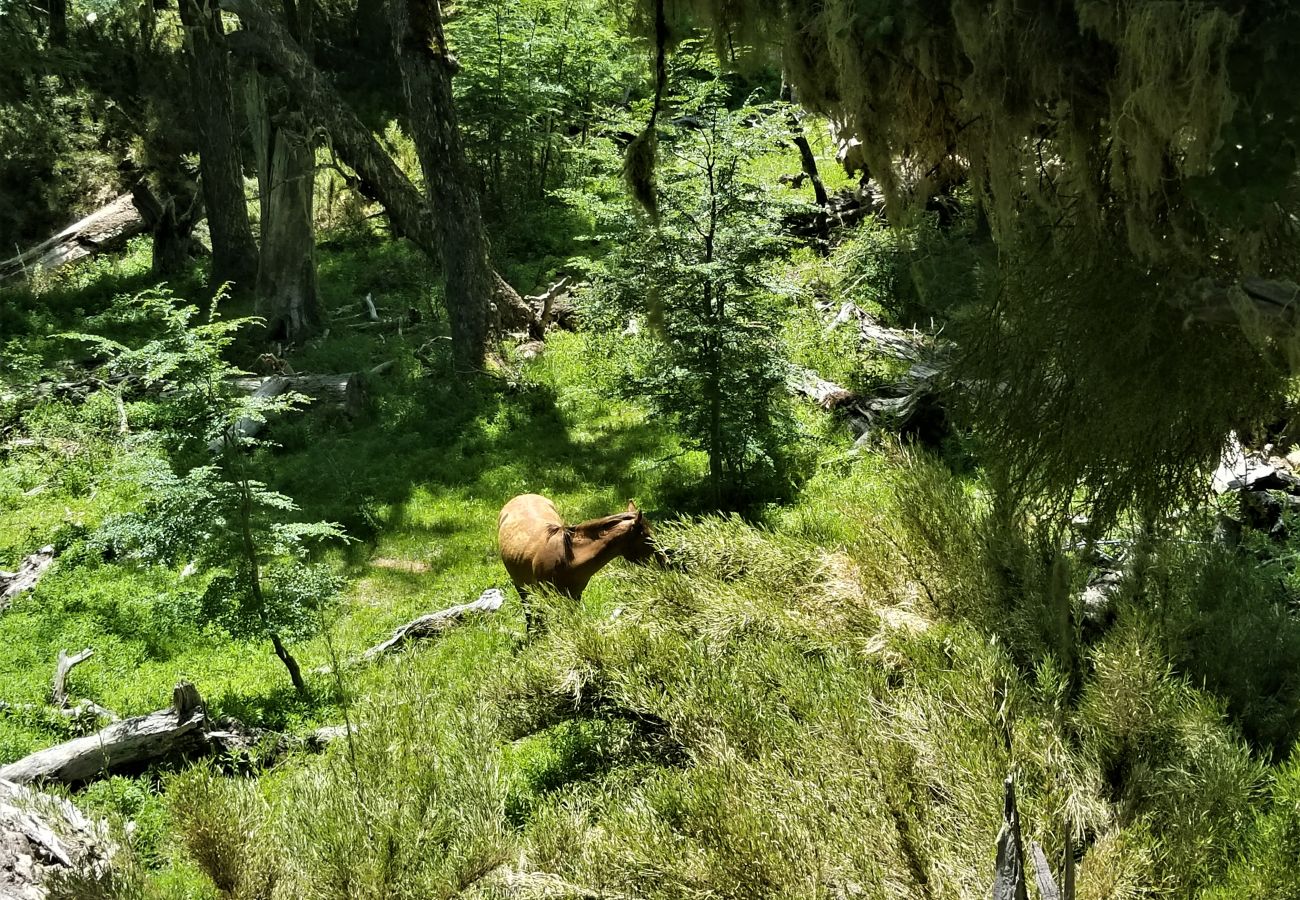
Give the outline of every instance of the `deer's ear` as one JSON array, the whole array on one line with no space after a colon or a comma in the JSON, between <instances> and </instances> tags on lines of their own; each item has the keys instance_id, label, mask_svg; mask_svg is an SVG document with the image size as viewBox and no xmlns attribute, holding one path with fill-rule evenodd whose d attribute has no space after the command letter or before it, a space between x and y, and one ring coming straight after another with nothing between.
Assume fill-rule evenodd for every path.
<instances>
[{"instance_id":1,"label":"deer's ear","mask_svg":"<svg viewBox=\"0 0 1300 900\"><path fill-rule=\"evenodd\" d=\"M639 511L635 504L634 500L629 500L626 512L631 513Z\"/></svg>"}]
</instances>

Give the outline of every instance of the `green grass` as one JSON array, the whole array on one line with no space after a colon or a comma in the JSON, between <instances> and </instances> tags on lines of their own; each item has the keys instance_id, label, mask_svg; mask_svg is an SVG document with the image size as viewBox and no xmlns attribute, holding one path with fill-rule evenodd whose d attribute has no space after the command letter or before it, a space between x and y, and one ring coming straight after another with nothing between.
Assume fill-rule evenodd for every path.
<instances>
[{"instance_id":1,"label":"green grass","mask_svg":"<svg viewBox=\"0 0 1300 900\"><path fill-rule=\"evenodd\" d=\"M1026 834L1058 861L1067 830L1079 855L1078 898L1295 896L1296 765L1285 760L1296 732L1292 680L1279 674L1295 642L1295 617L1253 567L1175 542L1153 548L1150 568L1124 587L1113 628L1064 660L1048 614L1070 567L1055 568L1041 545L992 542L986 490L977 477L886 443L858 450L818 411L799 410L800 428L818 463L795 500L738 518L701 515L687 493L705 470L670 427L610 390L611 367L580 334L553 334L538 361L506 360L470 382L449 372L436 279L408 248L351 237L321 252L321 281L331 332L292 355L298 371L345 372L396 362L369 384L370 408L356 421L313 409L274 424L253 465L270 486L296 499L303 519L340 521L356 542L324 554L348 584L324 634L294 646L305 671L360 651L415 615L468 601L490 586L508 587L494 547L496 515L506 499L529 490L550 495L570 521L605 514L635 498L675 556L672 571L613 565L594 580L579 605L541 594L546 631L526 642L514 592L504 608L367 668L311 678L312 698L298 699L268 645L193 625L200 575L101 557L92 536L106 517L137 507L147 491L142 445L120 434L111 396L25 408L15 433L35 442L0 450L0 569L50 540L63 551L51 574L0 617L0 700L0 764L83 730L42 707L57 651L92 646L96 655L72 674L69 691L127 715L165 706L177 678L192 679L217 715L289 732L347 720L359 730L319 755L293 754L262 772L226 759L109 779L76 794L87 810L136 823L114 885L67 884L56 897L320 897L964 898L988 893L1005 775L1015 773ZM138 245L123 258L0 303L34 354L29 371L55 365L69 352L51 336L146 283ZM835 377L852 377L857 359L824 344L812 315L794 315L787 335L799 360ZM350 327L367 292L387 315L417 308L422 321L402 333ZM838 259L794 261L802 287L825 278L837 299L873 299L834 274ZM877 233L843 250L853 265L871 268ZM143 401L126 409L141 431L154 413ZM238 350L249 364L260 350L254 337ZM774 154L771 171L794 170ZM202 302L193 284L177 293Z\"/></svg>"}]
</instances>

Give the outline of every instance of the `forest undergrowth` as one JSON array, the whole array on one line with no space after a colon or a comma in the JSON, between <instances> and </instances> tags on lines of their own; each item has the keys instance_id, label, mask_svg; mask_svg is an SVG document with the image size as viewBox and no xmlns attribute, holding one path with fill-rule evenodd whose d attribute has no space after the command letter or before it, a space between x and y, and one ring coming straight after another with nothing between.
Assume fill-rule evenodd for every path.
<instances>
[{"instance_id":1,"label":"forest undergrowth","mask_svg":"<svg viewBox=\"0 0 1300 900\"><path fill-rule=\"evenodd\" d=\"M52 573L0 615L0 764L93 727L43 705L57 651L95 648L70 679L71 693L128 716L165 706L177 679L194 681L213 716L286 733L347 721L355 730L319 755L298 754L262 770L257 760L212 759L99 781L74 793L81 806L113 820L124 849L110 877L64 880L56 897L256 898L597 897L974 897L988 894L1006 776L1014 776L1023 827L1059 874L1075 858L1078 897L1300 897L1300 761L1292 752L1300 722L1300 626L1277 568L1211 544L1208 512L1138 541L1136 528L1115 533L1134 555L1106 620L1083 627L1077 597L1089 574L1084 552L1036 541L1031 523L999 524L980 474L960 447L941 455L885 439L858 447L819 409L791 408L804 466L794 498L729 516L704 512L689 491L707 475L707 460L665 419L610 387L620 372L589 334L553 333L536 361L504 353L488 373L468 384L450 371L428 275L405 248L351 236L321 254L322 292L336 329L292 357L300 371L349 372L395 363L369 382L369 408L355 421L321 408L281 417L249 461L267 487L294 499L304 520L337 523L351 538L312 555L343 580L339 593L321 592L294 646L311 690L297 694L264 642L202 615L209 580L179 559L115 556L105 526L157 499L161 467L187 468L196 457L169 457L147 435L169 425L166 398L116 400L112 388L10 408L0 459L0 569L51 541L61 553ZM670 571L614 566L597 577L579 604L542 594L543 634L529 638L493 546L497 510L513 494L546 493L572 521L605 514L635 498L673 558ZM4 300L3 321L27 354L7 364L32 383L70 380L85 349L63 336L150 287L144 242L121 257L101 260ZM796 256L793 308L783 328L787 353L831 377L869 379L873 363L831 343L812 298L871 303L893 273L925 271L926 258L907 253L900 269L883 226L871 222L828 261ZM356 653L415 615L469 601L489 586L507 587L506 608L340 678L317 670ZM425 315L401 334L348 324L368 292L390 316L414 307ZM113 320L123 342L147 335L148 321ZM178 297L209 304L198 280L171 285Z\"/></svg>"}]
</instances>

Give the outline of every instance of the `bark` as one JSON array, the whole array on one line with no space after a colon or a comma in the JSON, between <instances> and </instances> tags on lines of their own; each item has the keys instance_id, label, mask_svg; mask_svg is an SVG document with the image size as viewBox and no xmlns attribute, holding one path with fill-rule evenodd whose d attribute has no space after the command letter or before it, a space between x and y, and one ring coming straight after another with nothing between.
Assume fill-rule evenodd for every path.
<instances>
[{"instance_id":1,"label":"bark","mask_svg":"<svg viewBox=\"0 0 1300 900\"><path fill-rule=\"evenodd\" d=\"M455 355L459 366L474 369L481 367L487 347L490 305L496 289L496 275L491 266L489 244L481 216L480 205L465 158L455 112L451 81L457 65L446 49L439 0L390 0L389 9L394 45L415 144L432 209L435 231L442 251L443 273Z\"/></svg>"},{"instance_id":2,"label":"bark","mask_svg":"<svg viewBox=\"0 0 1300 900\"><path fill-rule=\"evenodd\" d=\"M55 47L67 47L67 0L49 0L49 36L50 44Z\"/></svg>"},{"instance_id":3,"label":"bark","mask_svg":"<svg viewBox=\"0 0 1300 900\"><path fill-rule=\"evenodd\" d=\"M817 204L824 208L829 207L829 198L820 177L815 157L808 141L798 114L792 108L788 119L793 141L800 153L801 167L811 183ZM780 95L782 100L793 103L793 93L789 83L783 80Z\"/></svg>"},{"instance_id":4,"label":"bark","mask_svg":"<svg viewBox=\"0 0 1300 900\"><path fill-rule=\"evenodd\" d=\"M113 858L119 851L110 838L106 824L88 819L68 800L15 784L0 781L0 897L12 900L31 900L45 897L51 879L58 876L77 875L93 878L107 872Z\"/></svg>"},{"instance_id":5,"label":"bark","mask_svg":"<svg viewBox=\"0 0 1300 900\"><path fill-rule=\"evenodd\" d=\"M295 111L263 119L266 142L259 147L259 179L265 212L262 222L262 247L257 279L257 314L266 319L270 338L298 342L320 331L324 320L317 288L313 214L314 150L308 137L306 119ZM252 90L264 90L265 79L258 78L249 83L256 85Z\"/></svg>"},{"instance_id":6,"label":"bark","mask_svg":"<svg viewBox=\"0 0 1300 900\"><path fill-rule=\"evenodd\" d=\"M227 36L227 44L237 51L254 57L277 73L314 122L328 132L332 147L342 161L357 173L363 194L383 205L396 233L406 237L436 262L441 263L442 251L428 203L321 72L312 65L281 24L252 0L220 0L221 8L237 15L245 27ZM519 296L499 275L493 273L492 293L497 302L495 328L509 327L510 316L523 317L522 309L527 307ZM455 321L456 295L443 293L450 320Z\"/></svg>"},{"instance_id":7,"label":"bark","mask_svg":"<svg viewBox=\"0 0 1300 900\"><path fill-rule=\"evenodd\" d=\"M270 631L269 635L275 653L285 666L290 676L291 681L298 694L304 697L308 695L308 688L302 675L299 664L284 644L278 634Z\"/></svg>"},{"instance_id":8,"label":"bark","mask_svg":"<svg viewBox=\"0 0 1300 900\"><path fill-rule=\"evenodd\" d=\"M194 250L193 230L201 215L197 193L183 180L168 172L161 177L158 192L144 181L139 182L131 189L134 202L153 238L151 271L154 276L166 277L182 273L187 269Z\"/></svg>"},{"instance_id":9,"label":"bark","mask_svg":"<svg viewBox=\"0 0 1300 900\"><path fill-rule=\"evenodd\" d=\"M44 780L73 784L82 782L114 769L150 761L202 745L202 725L206 717L204 705L195 688L187 682L181 682L175 687L172 707L115 723L95 734L75 739L32 754L11 764L0 767L0 780L23 784Z\"/></svg>"},{"instance_id":10,"label":"bark","mask_svg":"<svg viewBox=\"0 0 1300 900\"><path fill-rule=\"evenodd\" d=\"M203 192L212 244L212 280L217 283L232 282L238 290L252 290L258 267L258 252L249 221L231 81L220 14L212 0L179 0L179 11L184 33L184 45L197 128Z\"/></svg>"},{"instance_id":11,"label":"bark","mask_svg":"<svg viewBox=\"0 0 1300 900\"><path fill-rule=\"evenodd\" d=\"M34 271L53 269L101 251L120 248L130 238L144 231L146 226L141 214L134 204L132 195L128 193L119 196L114 200L47 239L8 259L0 261L0 280Z\"/></svg>"},{"instance_id":12,"label":"bark","mask_svg":"<svg viewBox=\"0 0 1300 900\"><path fill-rule=\"evenodd\" d=\"M1015 800L1012 780L1009 775L1004 784L1004 822L997 840L996 874L992 892L993 900L1028 900L1023 849L1020 822Z\"/></svg>"},{"instance_id":13,"label":"bark","mask_svg":"<svg viewBox=\"0 0 1300 900\"><path fill-rule=\"evenodd\" d=\"M253 0L220 0L221 8L237 15L245 27L227 36L227 43L236 51L252 56L275 72L313 120L328 131L334 149L341 159L357 173L364 194L384 206L397 233L408 238L436 261L439 257L439 248L425 200L325 76L309 61L281 23L271 16Z\"/></svg>"},{"instance_id":14,"label":"bark","mask_svg":"<svg viewBox=\"0 0 1300 900\"><path fill-rule=\"evenodd\" d=\"M310 117L304 113L301 102L274 79L252 73L247 84L249 117L254 135L262 216L262 245L256 285L256 312L266 320L270 338L298 343L320 331L324 318L317 289L313 211L315 160ZM312 22L310 3L295 4L286 0L284 9L287 31L310 61Z\"/></svg>"}]
</instances>

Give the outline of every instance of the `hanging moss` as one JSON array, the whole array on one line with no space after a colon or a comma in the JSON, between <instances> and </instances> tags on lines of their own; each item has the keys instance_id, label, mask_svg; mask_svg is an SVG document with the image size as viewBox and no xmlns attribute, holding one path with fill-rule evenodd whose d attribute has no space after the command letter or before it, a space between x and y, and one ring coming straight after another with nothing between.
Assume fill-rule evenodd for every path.
<instances>
[{"instance_id":1,"label":"hanging moss","mask_svg":"<svg viewBox=\"0 0 1300 900\"><path fill-rule=\"evenodd\" d=\"M1062 225L1123 230L1134 254L1148 260L1204 253L1207 239L1221 243L1227 253L1252 241L1213 228L1214 210L1198 205L1183 188L1187 180L1214 174L1225 127L1256 87L1233 73L1233 55L1256 50L1259 34L1290 34L1293 50L1300 24L1283 0L1260 0L1247 10L1226 0L937 0L907 4L886 0L681 0L667 10L675 31L699 24L712 29L723 60L779 50L788 77L805 104L846 123L862 142L866 158L894 213L925 198L915 173L927 173L947 158L966 165L1000 241L1017 242L1017 213L1030 206L1054 211ZM1252 76L1286 80L1282 69L1255 66Z\"/></svg>"},{"instance_id":2,"label":"hanging moss","mask_svg":"<svg viewBox=\"0 0 1300 900\"><path fill-rule=\"evenodd\" d=\"M907 222L946 168L964 170L998 250L981 275L989 290L947 334L961 336L957 370L967 416L987 442L996 483L1012 505L1066 504L1083 496L1104 520L1133 507L1156 514L1203 489L1203 468L1213 461L1229 428L1267 415L1300 367L1300 342L1253 325L1243 300L1241 321L1210 325L1197 313L1198 283L1232 286L1248 275L1277 273L1296 280L1300 257L1300 104L1287 61L1300 57L1300 7L1287 0L920 0L681 0L667 10L676 29L702 25L731 47L745 39L750 53L769 57L778 45L785 73L805 105L828 115L856 135L895 223Z\"/></svg>"},{"instance_id":3,"label":"hanging moss","mask_svg":"<svg viewBox=\"0 0 1300 900\"><path fill-rule=\"evenodd\" d=\"M629 145L626 152L623 170L623 175L636 202L642 206L654 221L658 219L657 200L654 180L657 143L657 138L654 128L654 117L651 122Z\"/></svg>"}]
</instances>

